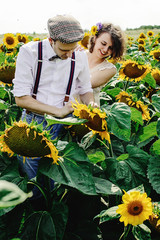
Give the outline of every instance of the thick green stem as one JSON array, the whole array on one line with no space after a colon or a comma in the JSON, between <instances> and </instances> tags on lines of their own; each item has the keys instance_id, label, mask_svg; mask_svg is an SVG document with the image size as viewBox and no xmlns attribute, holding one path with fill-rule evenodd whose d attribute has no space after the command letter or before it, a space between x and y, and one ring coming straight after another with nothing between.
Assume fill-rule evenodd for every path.
<instances>
[{"instance_id":1,"label":"thick green stem","mask_svg":"<svg viewBox=\"0 0 160 240\"><path fill-rule=\"evenodd\" d=\"M119 240L124 239L122 240L126 240L130 230L131 226L130 224L129 226L125 226L124 229L124 231L120 237Z\"/></svg>"},{"instance_id":2,"label":"thick green stem","mask_svg":"<svg viewBox=\"0 0 160 240\"><path fill-rule=\"evenodd\" d=\"M113 157L114 155L113 154L113 150L112 145L113 144L109 143L109 148L110 156Z\"/></svg>"},{"instance_id":3,"label":"thick green stem","mask_svg":"<svg viewBox=\"0 0 160 240\"><path fill-rule=\"evenodd\" d=\"M130 82L126 80L126 83L124 87L124 91L126 91L129 83Z\"/></svg>"},{"instance_id":4,"label":"thick green stem","mask_svg":"<svg viewBox=\"0 0 160 240\"><path fill-rule=\"evenodd\" d=\"M40 187L38 183L37 185L37 183L33 181L29 181L28 184L30 184L34 185L39 189L43 196L45 200L47 208L48 208L48 200L45 193L41 187Z\"/></svg>"},{"instance_id":5,"label":"thick green stem","mask_svg":"<svg viewBox=\"0 0 160 240\"><path fill-rule=\"evenodd\" d=\"M113 157L113 152L112 145L113 144L109 143L109 147L101 140L97 138L97 140L103 144L109 151L110 153L110 157Z\"/></svg>"}]
</instances>

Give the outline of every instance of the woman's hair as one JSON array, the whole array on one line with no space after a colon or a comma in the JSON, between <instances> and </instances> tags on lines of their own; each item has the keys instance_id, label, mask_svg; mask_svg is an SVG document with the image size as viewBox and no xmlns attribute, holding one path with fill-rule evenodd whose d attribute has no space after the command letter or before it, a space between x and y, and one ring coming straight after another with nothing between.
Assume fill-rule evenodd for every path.
<instances>
[{"instance_id":1,"label":"woman's hair","mask_svg":"<svg viewBox=\"0 0 160 240\"><path fill-rule=\"evenodd\" d=\"M113 24L109 23L104 23L97 33L96 32L95 37L98 38L101 34L105 33L109 33L110 34L113 46L113 51L111 57L115 59L121 58L124 52L125 48L125 38L124 33L119 26L114 26ZM95 45L94 36L91 36L88 47L90 53L92 53Z\"/></svg>"}]
</instances>

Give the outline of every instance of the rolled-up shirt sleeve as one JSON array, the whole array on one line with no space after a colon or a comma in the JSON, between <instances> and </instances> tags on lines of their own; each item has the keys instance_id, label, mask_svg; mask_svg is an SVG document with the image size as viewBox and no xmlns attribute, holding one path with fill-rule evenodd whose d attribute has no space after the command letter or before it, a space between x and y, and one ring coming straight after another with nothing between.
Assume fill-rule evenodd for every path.
<instances>
[{"instance_id":1,"label":"rolled-up shirt sleeve","mask_svg":"<svg viewBox=\"0 0 160 240\"><path fill-rule=\"evenodd\" d=\"M16 64L15 78L13 80L13 89L12 91L14 95L15 96L19 97L27 95L31 95L31 94L33 87L34 80L33 75L33 66L34 62L33 60L33 56L29 48L27 48L24 46L23 45L20 49L17 59Z\"/></svg>"},{"instance_id":2,"label":"rolled-up shirt sleeve","mask_svg":"<svg viewBox=\"0 0 160 240\"><path fill-rule=\"evenodd\" d=\"M78 77L77 86L78 94L82 95L88 92L93 92L92 85L91 87L90 74L89 69L88 60L87 56L85 52L82 52L80 56L81 57L81 61L80 59L79 64L81 64L81 71L79 73Z\"/></svg>"}]
</instances>

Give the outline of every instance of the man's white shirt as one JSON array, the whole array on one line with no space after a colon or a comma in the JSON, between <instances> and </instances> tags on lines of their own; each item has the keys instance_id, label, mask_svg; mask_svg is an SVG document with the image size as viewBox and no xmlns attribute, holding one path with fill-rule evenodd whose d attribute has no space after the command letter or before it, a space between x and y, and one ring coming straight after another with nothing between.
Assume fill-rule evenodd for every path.
<instances>
[{"instance_id":1,"label":"man's white shirt","mask_svg":"<svg viewBox=\"0 0 160 240\"><path fill-rule=\"evenodd\" d=\"M43 40L42 63L42 67L40 79L37 96L37 100L41 102L49 105L58 107L62 107L69 79L71 66L71 58L64 60L60 59L56 59L52 61L48 61L52 56L56 55L53 49L50 44L48 39ZM16 68L15 77L13 81L14 86L13 91L14 96L20 97L27 95L32 95L36 74L38 63L38 42L30 42L21 47L17 59L16 64ZM74 101L74 95L83 94L87 92L92 92L89 70L87 55L84 51L75 51L75 68L73 81L70 96L70 100Z\"/></svg>"}]
</instances>

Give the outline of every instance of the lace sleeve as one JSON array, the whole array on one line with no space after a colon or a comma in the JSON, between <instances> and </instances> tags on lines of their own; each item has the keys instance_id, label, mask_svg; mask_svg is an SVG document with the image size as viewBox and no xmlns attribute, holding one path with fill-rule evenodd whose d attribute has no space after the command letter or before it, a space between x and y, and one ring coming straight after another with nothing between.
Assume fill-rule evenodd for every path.
<instances>
[{"instance_id":1,"label":"lace sleeve","mask_svg":"<svg viewBox=\"0 0 160 240\"><path fill-rule=\"evenodd\" d=\"M101 71L105 69L108 69L115 68L117 67L113 64L107 61L104 61L103 63L99 65L98 69Z\"/></svg>"}]
</instances>

